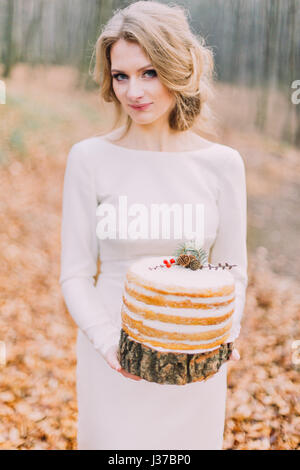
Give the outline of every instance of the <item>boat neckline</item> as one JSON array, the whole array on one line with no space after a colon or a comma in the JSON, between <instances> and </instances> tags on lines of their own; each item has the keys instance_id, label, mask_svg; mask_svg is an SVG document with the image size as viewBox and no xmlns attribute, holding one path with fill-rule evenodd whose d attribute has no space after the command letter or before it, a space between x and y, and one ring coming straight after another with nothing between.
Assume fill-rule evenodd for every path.
<instances>
[{"instance_id":1,"label":"boat neckline","mask_svg":"<svg viewBox=\"0 0 300 470\"><path fill-rule=\"evenodd\" d=\"M176 151L157 151L151 150L137 149L133 149L118 145L115 144L108 140L103 136L98 136L102 141L111 146L117 149L123 150L131 152L149 154L170 154L174 155L179 154L177 155L190 154L196 154L200 152L212 150L210 149L214 148L219 145L218 143L214 142L208 147L200 148L192 150Z\"/></svg>"}]
</instances>

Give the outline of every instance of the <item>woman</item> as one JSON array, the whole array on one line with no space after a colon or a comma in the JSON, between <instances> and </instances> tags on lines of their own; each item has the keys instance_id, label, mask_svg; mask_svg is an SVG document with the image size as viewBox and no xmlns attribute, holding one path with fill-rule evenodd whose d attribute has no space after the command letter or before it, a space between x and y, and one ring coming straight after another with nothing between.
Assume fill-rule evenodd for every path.
<instances>
[{"instance_id":1,"label":"woman","mask_svg":"<svg viewBox=\"0 0 300 470\"><path fill-rule=\"evenodd\" d=\"M235 341L239 334L247 284L246 213L246 192L244 164L240 154L230 147L208 141L191 130L211 125L211 115L207 100L210 95L213 60L211 51L190 31L184 10L180 7L141 1L115 13L103 30L96 44L95 79L100 83L103 100L115 102L118 117L125 113L128 123L106 135L89 137L73 145L68 157L64 180L60 285L69 311L78 326L77 355L78 449L222 449L227 385L227 362L208 380L180 386L148 382L121 369L116 354L120 335L122 292L127 269L138 257L172 255L180 240L119 238L119 227L114 237L104 238L95 231L99 217L95 211L105 202L117 208L119 195L126 195L128 204L138 202L150 207L151 203L202 203L205 208L205 245L211 264L226 261L239 266L232 272L236 282L236 297L233 328L227 342ZM101 271L95 286L98 254L101 262ZM231 359L239 359L235 349Z\"/></svg>"}]
</instances>

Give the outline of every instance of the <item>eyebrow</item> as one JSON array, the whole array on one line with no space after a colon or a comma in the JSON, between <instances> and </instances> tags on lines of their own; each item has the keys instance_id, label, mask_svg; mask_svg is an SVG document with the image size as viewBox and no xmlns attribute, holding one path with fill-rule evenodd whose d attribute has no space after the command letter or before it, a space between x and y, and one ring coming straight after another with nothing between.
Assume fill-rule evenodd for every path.
<instances>
[{"instance_id":1,"label":"eyebrow","mask_svg":"<svg viewBox=\"0 0 300 470\"><path fill-rule=\"evenodd\" d=\"M140 71L153 65L151 64L147 64L147 65L142 67L139 69L137 70ZM116 69L112 69L111 72L122 72L123 74L123 71Z\"/></svg>"}]
</instances>

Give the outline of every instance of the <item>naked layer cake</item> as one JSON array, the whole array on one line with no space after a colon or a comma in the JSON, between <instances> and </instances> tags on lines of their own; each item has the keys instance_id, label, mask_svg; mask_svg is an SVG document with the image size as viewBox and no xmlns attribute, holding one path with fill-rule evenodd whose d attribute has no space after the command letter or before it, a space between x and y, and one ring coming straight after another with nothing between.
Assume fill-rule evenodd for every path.
<instances>
[{"instance_id":1,"label":"naked layer cake","mask_svg":"<svg viewBox=\"0 0 300 470\"><path fill-rule=\"evenodd\" d=\"M204 379L216 372L232 351L232 343L225 343L230 334L235 296L235 281L231 273L225 269L215 269L208 263L201 263L201 257L186 251L176 258L168 257L149 257L140 259L131 265L126 275L123 293L123 301L121 313L122 327L119 348L119 357L122 367L130 372L147 380L162 383L183 384Z\"/></svg>"}]
</instances>

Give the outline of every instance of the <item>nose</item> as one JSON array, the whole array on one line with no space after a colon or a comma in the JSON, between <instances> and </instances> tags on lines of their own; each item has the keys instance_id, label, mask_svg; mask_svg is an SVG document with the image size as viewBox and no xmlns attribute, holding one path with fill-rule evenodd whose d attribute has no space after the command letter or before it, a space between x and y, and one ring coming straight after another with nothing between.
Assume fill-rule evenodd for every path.
<instances>
[{"instance_id":1,"label":"nose","mask_svg":"<svg viewBox=\"0 0 300 470\"><path fill-rule=\"evenodd\" d=\"M127 98L129 102L133 102L137 101L144 96L144 91L142 86L138 79L132 78L130 78L128 82L127 94Z\"/></svg>"}]
</instances>

